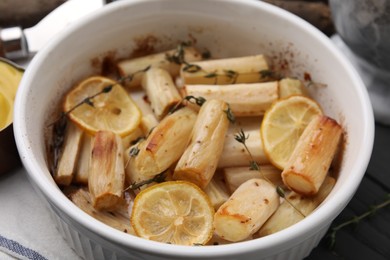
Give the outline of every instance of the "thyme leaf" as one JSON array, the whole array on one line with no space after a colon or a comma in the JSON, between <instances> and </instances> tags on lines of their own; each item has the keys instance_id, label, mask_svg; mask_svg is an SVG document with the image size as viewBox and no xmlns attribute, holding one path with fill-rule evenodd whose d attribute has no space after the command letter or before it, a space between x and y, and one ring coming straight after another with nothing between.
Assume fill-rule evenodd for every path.
<instances>
[{"instance_id":1,"label":"thyme leaf","mask_svg":"<svg viewBox=\"0 0 390 260\"><path fill-rule=\"evenodd\" d=\"M250 170L254 170L259 171L260 169L258 164L256 163L258 162L252 161L249 162L250 166Z\"/></svg>"},{"instance_id":2,"label":"thyme leaf","mask_svg":"<svg viewBox=\"0 0 390 260\"><path fill-rule=\"evenodd\" d=\"M260 72L259 70L260 77L261 79L268 78L273 76L273 72L270 70L261 70Z\"/></svg>"},{"instance_id":3,"label":"thyme leaf","mask_svg":"<svg viewBox=\"0 0 390 260\"><path fill-rule=\"evenodd\" d=\"M86 98L83 100L83 104L84 103L92 107L94 107L94 104L91 98Z\"/></svg>"},{"instance_id":4,"label":"thyme leaf","mask_svg":"<svg viewBox=\"0 0 390 260\"><path fill-rule=\"evenodd\" d=\"M283 76L274 71L270 70L261 70L260 72L259 70L260 80L269 79L273 79L278 80L282 78Z\"/></svg>"},{"instance_id":5,"label":"thyme leaf","mask_svg":"<svg viewBox=\"0 0 390 260\"><path fill-rule=\"evenodd\" d=\"M129 154L131 157L135 157L139 154L140 150L137 146L135 146L131 148L129 152Z\"/></svg>"},{"instance_id":6,"label":"thyme leaf","mask_svg":"<svg viewBox=\"0 0 390 260\"><path fill-rule=\"evenodd\" d=\"M235 140L239 142L240 143L241 143L246 146L246 142L245 144L246 141L249 137L249 135L246 136L243 130L244 129L240 129L240 131L236 134L234 136Z\"/></svg>"},{"instance_id":7,"label":"thyme leaf","mask_svg":"<svg viewBox=\"0 0 390 260\"><path fill-rule=\"evenodd\" d=\"M189 96L185 96L181 101L171 108L168 114L171 114L178 110L178 109L182 107L182 105L185 100L194 104L199 105L197 106L202 106L206 101L206 99L202 97Z\"/></svg>"},{"instance_id":8,"label":"thyme leaf","mask_svg":"<svg viewBox=\"0 0 390 260\"><path fill-rule=\"evenodd\" d=\"M167 60L172 63L175 63L179 65L185 63L185 48L190 46L193 44L189 41L187 42L181 42L177 47L175 52L171 55L168 52L166 55L166 60Z\"/></svg>"},{"instance_id":9,"label":"thyme leaf","mask_svg":"<svg viewBox=\"0 0 390 260\"><path fill-rule=\"evenodd\" d=\"M102 91L102 93L108 93L112 90L113 86L114 85L109 85L105 87L104 87Z\"/></svg>"},{"instance_id":10,"label":"thyme leaf","mask_svg":"<svg viewBox=\"0 0 390 260\"><path fill-rule=\"evenodd\" d=\"M281 186L277 186L276 189L276 190L278 194L281 198L285 198L285 192L283 188Z\"/></svg>"},{"instance_id":11,"label":"thyme leaf","mask_svg":"<svg viewBox=\"0 0 390 260\"><path fill-rule=\"evenodd\" d=\"M235 84L239 75L236 71L230 70L225 70L225 74L232 82L232 84Z\"/></svg>"},{"instance_id":12,"label":"thyme leaf","mask_svg":"<svg viewBox=\"0 0 390 260\"><path fill-rule=\"evenodd\" d=\"M192 103L194 103L199 106L202 106L206 101L206 99L200 96L201 97L187 96L185 97L184 98L184 99Z\"/></svg>"},{"instance_id":13,"label":"thyme leaf","mask_svg":"<svg viewBox=\"0 0 390 260\"><path fill-rule=\"evenodd\" d=\"M203 77L208 78L215 78L219 75L215 72L211 72L207 74Z\"/></svg>"},{"instance_id":14,"label":"thyme leaf","mask_svg":"<svg viewBox=\"0 0 390 260\"><path fill-rule=\"evenodd\" d=\"M199 65L187 63L186 64L183 68L183 71L191 73L195 73L201 71L202 69Z\"/></svg>"},{"instance_id":15,"label":"thyme leaf","mask_svg":"<svg viewBox=\"0 0 390 260\"><path fill-rule=\"evenodd\" d=\"M236 121L235 115L233 113L231 109L229 103L228 106L227 110L224 110L224 112L225 112L230 123L234 124Z\"/></svg>"}]
</instances>

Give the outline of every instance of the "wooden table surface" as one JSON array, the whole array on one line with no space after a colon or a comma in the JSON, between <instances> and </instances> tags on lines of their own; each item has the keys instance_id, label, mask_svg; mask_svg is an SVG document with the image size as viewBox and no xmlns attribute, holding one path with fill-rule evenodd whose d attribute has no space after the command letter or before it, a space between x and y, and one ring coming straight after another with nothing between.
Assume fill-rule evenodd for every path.
<instances>
[{"instance_id":1,"label":"wooden table surface","mask_svg":"<svg viewBox=\"0 0 390 260\"><path fill-rule=\"evenodd\" d=\"M328 245L329 240L325 237L305 260L320 260L351 259L387 260L390 259L390 204L387 207L380 209L373 215L363 220L356 224L347 226L339 230L336 234L336 240L334 248L330 249ZM364 178L355 195L345 209L334 221L332 226L338 225L354 217L362 214L369 210L371 205L376 205L384 201L389 199L390 193L390 126L385 126L380 124L376 124L375 137L373 152L369 165Z\"/></svg>"}]
</instances>

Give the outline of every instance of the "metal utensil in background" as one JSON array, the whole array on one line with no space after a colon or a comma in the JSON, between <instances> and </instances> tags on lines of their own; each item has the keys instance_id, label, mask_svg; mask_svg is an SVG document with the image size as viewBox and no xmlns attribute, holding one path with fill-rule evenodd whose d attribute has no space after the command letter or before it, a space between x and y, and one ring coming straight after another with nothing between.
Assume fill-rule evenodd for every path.
<instances>
[{"instance_id":1,"label":"metal utensil in background","mask_svg":"<svg viewBox=\"0 0 390 260\"><path fill-rule=\"evenodd\" d=\"M1 62L4 62L18 70L24 70L20 67L26 67L33 55L45 45L55 34L59 32L72 22L101 7L105 4L105 0L68 0L53 11L43 19L35 26L24 30L20 27L5 28L0 31L0 56ZM20 166L20 160L13 135L12 123L0 131L0 175L10 172ZM0 85L0 93L5 94L3 87L8 87ZM0 84L2 77L8 77L0 72ZM14 97L7 96L9 100L13 100ZM11 59L17 63L12 62ZM5 80L4 84L7 84Z\"/></svg>"},{"instance_id":2,"label":"metal utensil in background","mask_svg":"<svg viewBox=\"0 0 390 260\"><path fill-rule=\"evenodd\" d=\"M23 29L20 27L2 28L0 32L0 55L1 55L8 59L15 60L26 58L35 53L40 49L57 33L74 21L101 7L105 4L106 0L68 0L50 13L36 25L30 28Z\"/></svg>"}]
</instances>

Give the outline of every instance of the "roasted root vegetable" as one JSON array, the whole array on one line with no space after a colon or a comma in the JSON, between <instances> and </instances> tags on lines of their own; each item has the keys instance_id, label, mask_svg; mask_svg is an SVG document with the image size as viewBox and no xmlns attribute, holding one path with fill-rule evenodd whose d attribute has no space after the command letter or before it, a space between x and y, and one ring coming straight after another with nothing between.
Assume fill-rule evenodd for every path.
<instances>
[{"instance_id":1,"label":"roasted root vegetable","mask_svg":"<svg viewBox=\"0 0 390 260\"><path fill-rule=\"evenodd\" d=\"M202 59L202 55L195 48L191 47L185 47L181 46L176 49L164 52L149 55L137 58L123 60L118 63L117 66L121 75L124 76L129 75L133 75L132 80L125 85L128 87L135 87L141 85L142 78L144 74L143 70L149 67L156 67L161 68L167 70L172 77L178 76L180 72L180 65L169 57L181 57L188 62L197 61ZM182 51L184 53L179 53Z\"/></svg>"},{"instance_id":2,"label":"roasted root vegetable","mask_svg":"<svg viewBox=\"0 0 390 260\"><path fill-rule=\"evenodd\" d=\"M188 63L182 65L180 73L185 85L190 84L207 84L205 85L215 84L222 85L227 84L260 82L266 80L263 76L262 72L269 71L271 67L269 59L263 55L253 55L255 56L250 56L231 58L197 61Z\"/></svg>"},{"instance_id":3,"label":"roasted root vegetable","mask_svg":"<svg viewBox=\"0 0 390 260\"><path fill-rule=\"evenodd\" d=\"M334 120L326 116L320 115L311 120L300 137L296 146L282 173L282 177L283 181L287 187L299 194L306 195L315 195L318 191L324 180L328 172L329 168L338 148L343 133L341 126Z\"/></svg>"},{"instance_id":4,"label":"roasted root vegetable","mask_svg":"<svg viewBox=\"0 0 390 260\"><path fill-rule=\"evenodd\" d=\"M235 116L261 116L278 97L278 84L276 80L271 82L244 84L214 85L185 85L184 90L185 95L190 96L202 97L206 99L217 99L222 100L229 104L231 109Z\"/></svg>"},{"instance_id":5,"label":"roasted root vegetable","mask_svg":"<svg viewBox=\"0 0 390 260\"><path fill-rule=\"evenodd\" d=\"M191 132L194 126L197 116L196 112L189 108L183 108L167 116L153 129L147 139L132 147L128 152L133 151L126 164L126 178L128 183L138 182L154 176L166 170L167 169L180 158L187 146L191 136Z\"/></svg>"},{"instance_id":6,"label":"roasted root vegetable","mask_svg":"<svg viewBox=\"0 0 390 260\"><path fill-rule=\"evenodd\" d=\"M174 173L173 178L177 180L184 180L192 182L202 188L205 188L213 176L217 167L219 158L222 152L226 133L228 129L229 123L226 112L229 106L223 101L213 99L207 101L202 105L193 128L192 134L189 145L188 145L176 166Z\"/></svg>"},{"instance_id":7,"label":"roasted root vegetable","mask_svg":"<svg viewBox=\"0 0 390 260\"><path fill-rule=\"evenodd\" d=\"M79 129L76 125L72 123L68 123L68 125L65 136L64 143L58 165L57 169L54 173L54 179L57 184L66 186L71 183L75 174L77 160L80 149L83 131Z\"/></svg>"},{"instance_id":8,"label":"roasted root vegetable","mask_svg":"<svg viewBox=\"0 0 390 260\"><path fill-rule=\"evenodd\" d=\"M92 149L88 180L88 185L93 207L99 210L103 209L110 210L115 209L116 207L121 201L123 193L125 177L124 171L123 152L122 141L121 137L109 131L100 131L96 133L92 146Z\"/></svg>"},{"instance_id":9,"label":"roasted root vegetable","mask_svg":"<svg viewBox=\"0 0 390 260\"><path fill-rule=\"evenodd\" d=\"M160 120L168 113L170 109L180 102L182 98L181 97L176 87L170 74L166 70L159 68L150 68L144 75L142 82L142 86L145 91L149 101L152 109L157 118Z\"/></svg>"},{"instance_id":10,"label":"roasted root vegetable","mask_svg":"<svg viewBox=\"0 0 390 260\"><path fill-rule=\"evenodd\" d=\"M254 234L276 210L279 205L279 197L274 186L267 181L262 179L250 179L241 185L231 196L218 210L215 214L214 221L215 233L220 237L226 240L234 242L241 241Z\"/></svg>"},{"instance_id":11,"label":"roasted root vegetable","mask_svg":"<svg viewBox=\"0 0 390 260\"><path fill-rule=\"evenodd\" d=\"M298 194L294 192L290 192L286 197L287 201L286 200L280 205L276 211L267 221L255 235L256 237L260 237L275 233L288 227L298 222L313 212L325 199L334 187L335 183L335 178L327 176L321 187L316 195L309 197Z\"/></svg>"}]
</instances>

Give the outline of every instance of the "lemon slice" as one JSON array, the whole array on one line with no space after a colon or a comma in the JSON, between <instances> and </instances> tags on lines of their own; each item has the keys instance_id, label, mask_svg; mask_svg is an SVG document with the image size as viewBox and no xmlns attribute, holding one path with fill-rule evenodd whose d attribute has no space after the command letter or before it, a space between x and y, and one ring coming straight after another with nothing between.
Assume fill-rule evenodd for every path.
<instances>
[{"instance_id":1,"label":"lemon slice","mask_svg":"<svg viewBox=\"0 0 390 260\"><path fill-rule=\"evenodd\" d=\"M70 111L69 116L72 121L90 134L94 134L100 130L105 130L113 132L121 136L126 136L136 129L140 122L141 118L141 112L138 107L127 92L121 85L110 79L99 76L94 76L86 79L80 83L66 95L63 108L65 112ZM109 86L113 86L110 91L104 93L103 89ZM89 103L85 102L79 106L77 105L89 98Z\"/></svg>"},{"instance_id":2,"label":"lemon slice","mask_svg":"<svg viewBox=\"0 0 390 260\"><path fill-rule=\"evenodd\" d=\"M307 97L297 95L276 101L265 113L260 129L264 152L272 164L283 170L296 145L302 133L310 121L317 115L322 114L322 110L318 103Z\"/></svg>"},{"instance_id":3,"label":"lemon slice","mask_svg":"<svg viewBox=\"0 0 390 260\"><path fill-rule=\"evenodd\" d=\"M214 210L207 195L198 187L191 183L184 181L170 181L152 186L140 192L135 199L131 217L131 222L136 234L140 237L160 242L181 245L204 245L212 237L213 231L213 224Z\"/></svg>"},{"instance_id":4,"label":"lemon slice","mask_svg":"<svg viewBox=\"0 0 390 260\"><path fill-rule=\"evenodd\" d=\"M13 117L12 119L14 101L19 84L21 79L23 75L23 69L12 63L0 58L0 130L5 128L12 123Z\"/></svg>"}]
</instances>

